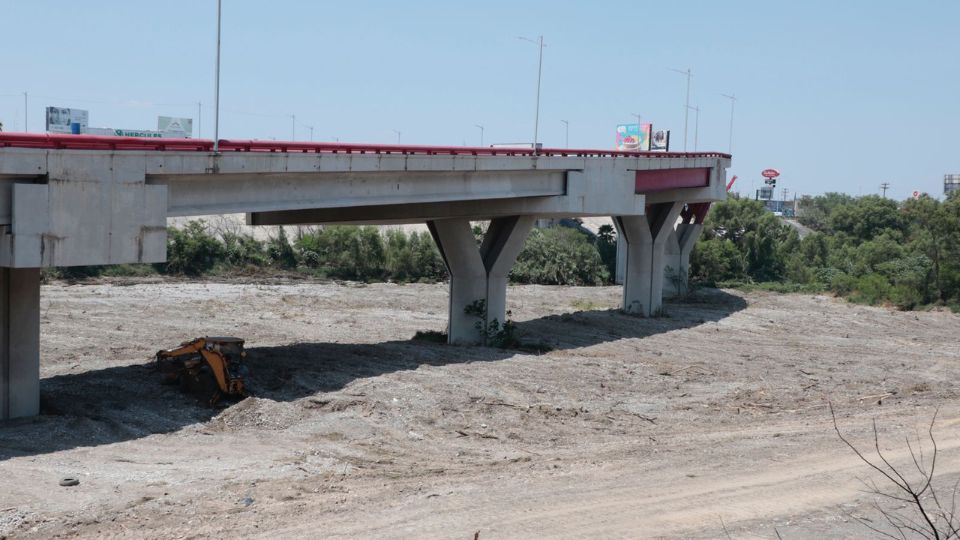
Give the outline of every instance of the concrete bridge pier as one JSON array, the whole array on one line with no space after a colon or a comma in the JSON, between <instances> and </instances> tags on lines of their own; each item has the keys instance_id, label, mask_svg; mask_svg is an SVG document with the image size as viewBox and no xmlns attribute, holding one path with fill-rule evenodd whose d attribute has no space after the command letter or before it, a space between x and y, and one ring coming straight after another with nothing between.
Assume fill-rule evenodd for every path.
<instances>
[{"instance_id":1,"label":"concrete bridge pier","mask_svg":"<svg viewBox=\"0 0 960 540\"><path fill-rule=\"evenodd\" d=\"M0 268L0 420L39 415L39 394L40 268Z\"/></svg>"},{"instance_id":2,"label":"concrete bridge pier","mask_svg":"<svg viewBox=\"0 0 960 540\"><path fill-rule=\"evenodd\" d=\"M468 219L446 219L430 221L427 224L450 274L450 288L448 338L449 343L470 344L484 343L485 335L477 326L478 321L485 329L494 319L502 326L506 321L506 291L509 272L535 220L533 216L513 216L492 219L479 249ZM485 317L467 313L468 308L474 306L479 307L481 302L485 310Z\"/></svg>"},{"instance_id":3,"label":"concrete bridge pier","mask_svg":"<svg viewBox=\"0 0 960 540\"><path fill-rule=\"evenodd\" d=\"M623 291L623 310L628 313L649 316L658 314L662 306L665 260L665 248L684 205L682 202L668 202L649 205L645 216L615 216L614 221L620 235L626 243L626 256Z\"/></svg>"}]
</instances>

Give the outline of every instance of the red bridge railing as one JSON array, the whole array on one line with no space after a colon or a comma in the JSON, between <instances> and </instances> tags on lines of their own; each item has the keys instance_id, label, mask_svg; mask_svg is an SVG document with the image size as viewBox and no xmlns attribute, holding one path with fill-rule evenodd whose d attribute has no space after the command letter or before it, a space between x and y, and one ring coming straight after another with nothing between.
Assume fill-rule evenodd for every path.
<instances>
[{"instance_id":1,"label":"red bridge railing","mask_svg":"<svg viewBox=\"0 0 960 540\"><path fill-rule=\"evenodd\" d=\"M625 157L629 158L688 157L731 158L729 154L714 152L681 153L677 152L636 152L590 149L542 148L537 151L531 148L524 148L406 145L310 142L260 140L228 140L219 141L220 153L243 152L357 154L488 156L520 156ZM0 134L0 147L83 150L140 151L176 151L213 152L213 141L205 139L150 138L5 132Z\"/></svg>"}]
</instances>

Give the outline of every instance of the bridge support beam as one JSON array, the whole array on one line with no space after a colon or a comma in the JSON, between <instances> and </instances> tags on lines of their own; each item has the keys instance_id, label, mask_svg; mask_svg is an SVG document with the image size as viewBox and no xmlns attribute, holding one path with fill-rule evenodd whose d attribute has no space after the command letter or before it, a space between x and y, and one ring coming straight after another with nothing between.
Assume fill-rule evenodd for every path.
<instances>
[{"instance_id":1,"label":"bridge support beam","mask_svg":"<svg viewBox=\"0 0 960 540\"><path fill-rule=\"evenodd\" d=\"M670 235L684 205L680 202L669 202L649 205L645 216L616 216L614 220L620 233L626 244L626 257L624 281L623 311L648 317L660 313L662 306L665 262L665 247Z\"/></svg>"},{"instance_id":2,"label":"bridge support beam","mask_svg":"<svg viewBox=\"0 0 960 540\"><path fill-rule=\"evenodd\" d=\"M39 398L40 270L36 268L13 269L0 267L0 420L37 415L39 411Z\"/></svg>"},{"instance_id":3,"label":"bridge support beam","mask_svg":"<svg viewBox=\"0 0 960 540\"><path fill-rule=\"evenodd\" d=\"M479 321L486 329L494 319L501 325L506 322L506 291L509 272L534 222L534 216L513 216L493 219L478 250L469 220L463 219L452 219L429 221L427 225L440 251L450 275L450 288L448 338L449 343L468 344L484 343L486 334L476 327ZM482 313L467 313L471 307L481 308Z\"/></svg>"}]
</instances>

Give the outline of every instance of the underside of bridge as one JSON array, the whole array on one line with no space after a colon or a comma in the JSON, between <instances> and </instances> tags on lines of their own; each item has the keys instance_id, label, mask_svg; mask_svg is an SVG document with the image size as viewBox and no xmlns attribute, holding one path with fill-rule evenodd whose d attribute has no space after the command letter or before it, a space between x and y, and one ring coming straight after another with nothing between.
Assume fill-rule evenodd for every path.
<instances>
[{"instance_id":1,"label":"underside of bridge","mask_svg":"<svg viewBox=\"0 0 960 540\"><path fill-rule=\"evenodd\" d=\"M627 249L623 310L645 317L660 313L666 270L668 291L684 291L690 253L710 201L723 200L729 156L722 154L645 154L598 151L545 150L529 151L458 148L329 145L294 143L221 143L228 151L214 155L203 141L150 142L77 136L61 139L0 134L0 303L0 420L39 413L40 267L158 262L166 260L166 217L245 212L250 225L426 222L450 274L449 342L461 344L483 343L489 323L505 323L508 274L535 220L540 217L612 216ZM488 230L478 247L470 223L489 220Z\"/></svg>"}]
</instances>

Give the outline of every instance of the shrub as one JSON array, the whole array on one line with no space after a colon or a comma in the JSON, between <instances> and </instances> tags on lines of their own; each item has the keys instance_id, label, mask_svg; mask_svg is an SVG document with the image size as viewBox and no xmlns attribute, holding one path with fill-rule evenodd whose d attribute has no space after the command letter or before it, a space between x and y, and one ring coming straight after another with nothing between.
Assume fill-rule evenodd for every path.
<instances>
[{"instance_id":1,"label":"shrub","mask_svg":"<svg viewBox=\"0 0 960 540\"><path fill-rule=\"evenodd\" d=\"M167 251L167 263L160 265L160 269L167 273L191 275L199 275L210 271L224 256L223 244L208 232L205 222L201 220L187 222L183 229L168 228Z\"/></svg>"},{"instance_id":2,"label":"shrub","mask_svg":"<svg viewBox=\"0 0 960 540\"><path fill-rule=\"evenodd\" d=\"M597 250L583 233L566 227L552 227L547 229L534 229L527 238L524 246L510 274L512 280L519 283L525 283L559 285L599 285L608 281L610 275Z\"/></svg>"}]
</instances>

